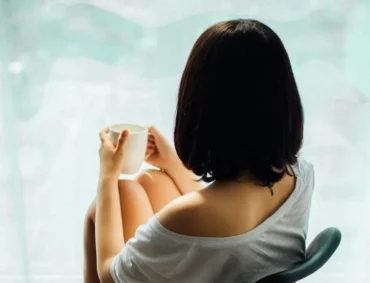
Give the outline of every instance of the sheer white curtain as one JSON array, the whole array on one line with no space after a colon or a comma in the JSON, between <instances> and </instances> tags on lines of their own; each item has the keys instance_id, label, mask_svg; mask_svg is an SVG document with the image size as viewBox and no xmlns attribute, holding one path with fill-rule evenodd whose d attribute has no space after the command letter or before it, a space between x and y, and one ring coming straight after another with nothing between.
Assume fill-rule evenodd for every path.
<instances>
[{"instance_id":1,"label":"sheer white curtain","mask_svg":"<svg viewBox=\"0 0 370 283\"><path fill-rule=\"evenodd\" d=\"M0 270L0 283L69 283L82 282L82 230L85 211L96 190L98 164L98 130L113 122L131 122L157 125L170 138L172 134L174 108L179 78L191 47L195 40L206 27L217 21L238 17L251 17L266 22L280 35L290 55L305 108L305 139L302 154L314 163L316 170L316 185L309 235L309 241L320 231L329 226L336 226L343 231L343 242L335 255L326 266L307 282L369 282L368 264L370 260L370 193L370 83L368 78L370 70L370 3L366 1L345 0L300 1L224 0L216 4L213 0L198 1L194 0L171 1L167 0L140 1L100 0L80 1L2 0L0 4Z\"/></svg>"}]
</instances>

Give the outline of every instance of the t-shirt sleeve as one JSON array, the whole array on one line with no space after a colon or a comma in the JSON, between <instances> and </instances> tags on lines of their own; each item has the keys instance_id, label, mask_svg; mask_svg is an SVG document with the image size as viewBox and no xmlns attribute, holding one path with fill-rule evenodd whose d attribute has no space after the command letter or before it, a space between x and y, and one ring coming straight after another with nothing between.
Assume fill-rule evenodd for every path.
<instances>
[{"instance_id":1,"label":"t-shirt sleeve","mask_svg":"<svg viewBox=\"0 0 370 283\"><path fill-rule=\"evenodd\" d=\"M110 270L113 279L115 283L156 282L165 282L174 278L178 275L179 269L178 269L187 258L190 250L192 250L192 246L187 244L180 243L175 239L164 234L157 230L153 224L153 218L148 223L139 227L136 232L135 236L128 241L122 251L113 259Z\"/></svg>"}]
</instances>

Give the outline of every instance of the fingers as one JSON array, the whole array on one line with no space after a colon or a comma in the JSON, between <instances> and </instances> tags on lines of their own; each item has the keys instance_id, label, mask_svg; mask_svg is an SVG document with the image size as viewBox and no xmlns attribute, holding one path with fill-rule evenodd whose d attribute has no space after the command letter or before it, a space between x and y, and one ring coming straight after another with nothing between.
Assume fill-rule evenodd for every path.
<instances>
[{"instance_id":1,"label":"fingers","mask_svg":"<svg viewBox=\"0 0 370 283\"><path fill-rule=\"evenodd\" d=\"M161 133L159 132L155 126L149 126L148 128L150 135L151 135L155 138L157 138L161 137Z\"/></svg>"},{"instance_id":2,"label":"fingers","mask_svg":"<svg viewBox=\"0 0 370 283\"><path fill-rule=\"evenodd\" d=\"M148 141L147 148L147 150L152 150L153 151L157 149L157 148L154 142L152 142Z\"/></svg>"},{"instance_id":3,"label":"fingers","mask_svg":"<svg viewBox=\"0 0 370 283\"><path fill-rule=\"evenodd\" d=\"M155 140L152 136L148 136L148 140L147 143L148 141L148 146L151 145L155 145Z\"/></svg>"},{"instance_id":4,"label":"fingers","mask_svg":"<svg viewBox=\"0 0 370 283\"><path fill-rule=\"evenodd\" d=\"M106 128L99 132L99 137L101 141L101 143L104 143L109 140L109 136L108 135L109 131L109 127Z\"/></svg>"},{"instance_id":5,"label":"fingers","mask_svg":"<svg viewBox=\"0 0 370 283\"><path fill-rule=\"evenodd\" d=\"M120 135L117 142L116 152L120 154L123 154L127 144L128 138L128 132L127 130L123 130Z\"/></svg>"},{"instance_id":6,"label":"fingers","mask_svg":"<svg viewBox=\"0 0 370 283\"><path fill-rule=\"evenodd\" d=\"M150 156L156 152L157 152L157 148L153 137L152 138L148 138L147 148L146 151L145 155L145 159L149 158Z\"/></svg>"},{"instance_id":7,"label":"fingers","mask_svg":"<svg viewBox=\"0 0 370 283\"><path fill-rule=\"evenodd\" d=\"M148 143L147 150L155 150L158 148L154 145L149 144Z\"/></svg>"},{"instance_id":8,"label":"fingers","mask_svg":"<svg viewBox=\"0 0 370 283\"><path fill-rule=\"evenodd\" d=\"M147 160L151 155L155 153L155 150L147 150L145 154L145 160Z\"/></svg>"},{"instance_id":9,"label":"fingers","mask_svg":"<svg viewBox=\"0 0 370 283\"><path fill-rule=\"evenodd\" d=\"M155 146L156 144L155 137L151 134L149 132L148 137L148 141L147 139L148 144L148 148L150 146Z\"/></svg>"},{"instance_id":10,"label":"fingers","mask_svg":"<svg viewBox=\"0 0 370 283\"><path fill-rule=\"evenodd\" d=\"M151 134L149 132L148 137L148 141L154 141L155 139L155 137Z\"/></svg>"},{"instance_id":11,"label":"fingers","mask_svg":"<svg viewBox=\"0 0 370 283\"><path fill-rule=\"evenodd\" d=\"M148 147L145 154L145 159L146 159L152 155L157 154L158 152L157 148L155 147Z\"/></svg>"},{"instance_id":12,"label":"fingers","mask_svg":"<svg viewBox=\"0 0 370 283\"><path fill-rule=\"evenodd\" d=\"M149 143L146 149L146 151L152 151L156 150L156 146L154 145L149 145Z\"/></svg>"}]
</instances>

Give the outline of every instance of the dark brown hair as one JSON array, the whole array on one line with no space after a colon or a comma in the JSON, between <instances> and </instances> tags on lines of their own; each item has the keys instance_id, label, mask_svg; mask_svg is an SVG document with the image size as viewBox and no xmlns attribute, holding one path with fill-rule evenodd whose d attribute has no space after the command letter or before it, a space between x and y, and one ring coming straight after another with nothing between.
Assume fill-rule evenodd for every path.
<instances>
[{"instance_id":1,"label":"dark brown hair","mask_svg":"<svg viewBox=\"0 0 370 283\"><path fill-rule=\"evenodd\" d=\"M248 174L257 180L261 186L268 186L278 181L287 173L287 166L297 163L297 155L302 145L303 133L303 109L288 55L280 39L274 31L264 24L255 20L245 20L241 19L217 23L206 30L197 40L191 52L181 79L178 97L175 132L175 146L178 154L184 165L207 182L218 180L232 180Z\"/></svg>"}]
</instances>

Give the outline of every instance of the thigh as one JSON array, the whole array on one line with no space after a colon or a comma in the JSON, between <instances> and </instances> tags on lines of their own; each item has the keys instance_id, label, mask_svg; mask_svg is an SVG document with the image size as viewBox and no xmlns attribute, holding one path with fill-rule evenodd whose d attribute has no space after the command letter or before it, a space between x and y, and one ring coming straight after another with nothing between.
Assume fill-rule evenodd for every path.
<instances>
[{"instance_id":1,"label":"thigh","mask_svg":"<svg viewBox=\"0 0 370 283\"><path fill-rule=\"evenodd\" d=\"M164 172L157 170L147 170L138 176L136 180L144 189L147 195L153 209L153 212L156 213L170 202L175 199L181 196L180 192L173 180Z\"/></svg>"},{"instance_id":2,"label":"thigh","mask_svg":"<svg viewBox=\"0 0 370 283\"><path fill-rule=\"evenodd\" d=\"M124 236L125 243L134 236L136 231L139 226L146 223L154 214L152 206L144 188L138 183L134 181L128 180L119 180L118 184L120 199L121 212Z\"/></svg>"}]
</instances>

